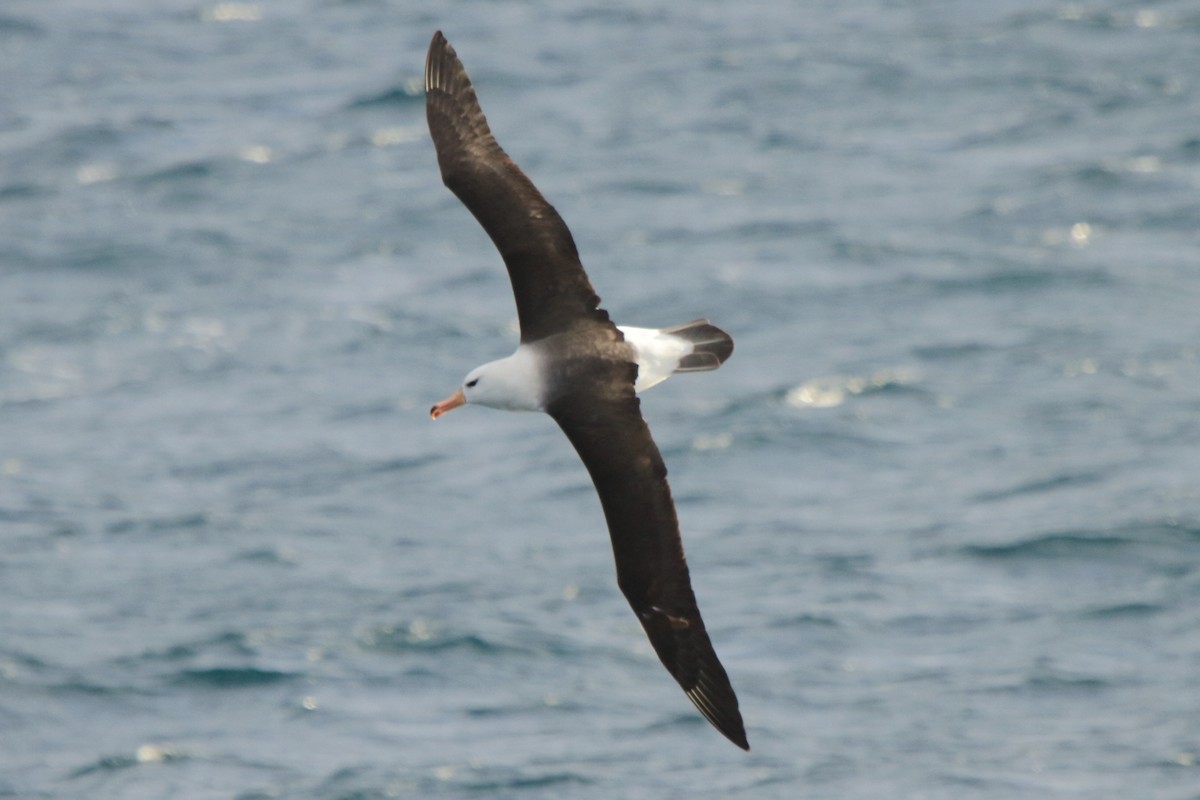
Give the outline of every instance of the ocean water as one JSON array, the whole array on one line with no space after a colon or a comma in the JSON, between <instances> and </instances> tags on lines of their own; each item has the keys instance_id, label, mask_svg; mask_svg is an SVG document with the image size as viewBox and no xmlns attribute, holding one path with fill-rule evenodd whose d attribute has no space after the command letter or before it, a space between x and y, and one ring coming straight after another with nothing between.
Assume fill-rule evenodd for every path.
<instances>
[{"instance_id":1,"label":"ocean water","mask_svg":"<svg viewBox=\"0 0 1200 800\"><path fill-rule=\"evenodd\" d=\"M1193 2L612 2L422 4L363 0L241 3L7 0L0 9L0 617L0 796L22 798L1063 798L1200 798L1200 13ZM468 408L432 424L426 410L477 364L509 353L517 335L508 279L488 239L440 181L425 125L420 79L428 39L442 28L466 63L497 137L567 219L604 305L620 323L669 326L704 314L734 334L736 354L719 372L680 376L647 394L642 407L669 466L700 608L740 697L753 751L743 754L707 727L661 667L615 585L604 521L583 466L549 418Z\"/></svg>"}]
</instances>

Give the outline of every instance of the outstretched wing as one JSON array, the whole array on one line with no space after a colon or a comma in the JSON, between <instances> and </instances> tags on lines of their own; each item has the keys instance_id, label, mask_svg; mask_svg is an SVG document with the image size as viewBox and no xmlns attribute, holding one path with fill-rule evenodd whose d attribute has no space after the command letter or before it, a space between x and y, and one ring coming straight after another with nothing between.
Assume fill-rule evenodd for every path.
<instances>
[{"instance_id":1,"label":"outstretched wing","mask_svg":"<svg viewBox=\"0 0 1200 800\"><path fill-rule=\"evenodd\" d=\"M749 749L736 695L709 639L692 589L665 465L641 414L633 388L636 365L596 360L575 371L574 389L553 401L547 410L572 443L592 477L606 517L615 556L618 583L645 630L660 660L706 719L740 748Z\"/></svg>"},{"instance_id":2,"label":"outstretched wing","mask_svg":"<svg viewBox=\"0 0 1200 800\"><path fill-rule=\"evenodd\" d=\"M444 183L474 215L492 239L507 267L515 296L522 341L532 341L570 329L581 317L607 321L607 314L597 308L599 300L583 270L573 238L564 221L493 138L467 73L452 47L440 31L434 34L426 59L425 80L427 118Z\"/></svg>"}]
</instances>

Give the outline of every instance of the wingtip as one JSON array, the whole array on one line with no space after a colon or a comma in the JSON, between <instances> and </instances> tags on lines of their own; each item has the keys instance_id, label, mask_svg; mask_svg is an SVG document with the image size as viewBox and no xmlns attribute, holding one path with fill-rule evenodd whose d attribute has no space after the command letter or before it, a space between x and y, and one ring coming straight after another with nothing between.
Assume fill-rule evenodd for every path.
<instances>
[{"instance_id":1,"label":"wingtip","mask_svg":"<svg viewBox=\"0 0 1200 800\"><path fill-rule=\"evenodd\" d=\"M740 748L746 751L750 749L742 718L737 707L736 697L724 698L718 701L702 688L698 686L685 693L706 720L720 733Z\"/></svg>"},{"instance_id":2,"label":"wingtip","mask_svg":"<svg viewBox=\"0 0 1200 800\"><path fill-rule=\"evenodd\" d=\"M740 717L734 725L721 725L711 720L718 731L734 744L744 751L749 752L751 748Z\"/></svg>"},{"instance_id":3,"label":"wingtip","mask_svg":"<svg viewBox=\"0 0 1200 800\"><path fill-rule=\"evenodd\" d=\"M747 752L751 750L748 740L744 725L739 713L735 720L722 726L718 726L718 730L727 738L741 749Z\"/></svg>"},{"instance_id":4,"label":"wingtip","mask_svg":"<svg viewBox=\"0 0 1200 800\"><path fill-rule=\"evenodd\" d=\"M455 55L452 47L439 28L432 36L427 54L425 69L425 89L427 93L433 89L441 86L443 79L442 75L444 71L443 65L447 57L453 59Z\"/></svg>"}]
</instances>

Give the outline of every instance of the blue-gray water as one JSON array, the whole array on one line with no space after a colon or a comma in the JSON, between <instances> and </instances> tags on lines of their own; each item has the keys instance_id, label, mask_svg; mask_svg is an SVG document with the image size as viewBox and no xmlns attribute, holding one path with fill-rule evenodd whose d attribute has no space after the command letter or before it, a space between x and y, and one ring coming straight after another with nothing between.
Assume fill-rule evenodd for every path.
<instances>
[{"instance_id":1,"label":"blue-gray water","mask_svg":"<svg viewBox=\"0 0 1200 800\"><path fill-rule=\"evenodd\" d=\"M1200 796L1200 16L1193 2L868 2L392 3L373 0L240 3L7 0L0 9L0 735L0 797L63 798L1196 798ZM735 335L737 353L719 372L678 377L647 395L642 406L669 465L701 610L742 701L753 752L741 753L704 723L661 667L615 586L603 517L581 464L549 418L466 408L432 424L426 410L475 365L512 350L515 320L507 278L489 241L438 178L418 78L434 29L443 28L468 66L497 136L568 220L604 304L619 322L665 326L705 314Z\"/></svg>"}]
</instances>

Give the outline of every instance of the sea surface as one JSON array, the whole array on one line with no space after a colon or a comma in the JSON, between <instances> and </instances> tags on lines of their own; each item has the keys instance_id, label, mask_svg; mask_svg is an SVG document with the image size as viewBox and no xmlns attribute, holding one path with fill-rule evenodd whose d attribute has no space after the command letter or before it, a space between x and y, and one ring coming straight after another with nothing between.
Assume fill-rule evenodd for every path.
<instances>
[{"instance_id":1,"label":"sea surface","mask_svg":"<svg viewBox=\"0 0 1200 800\"><path fill-rule=\"evenodd\" d=\"M1194 1L510 2L6 0L0 11L0 796L36 800L488 798L1200 799L1200 10ZM508 279L490 240L441 183L424 119L421 73L429 39L442 28L468 67L497 137L568 221L603 304L620 323L665 327L705 315L734 335L737 352L719 372L678 376L645 396L642 407L669 467L697 595L711 635L742 701L752 752L742 753L705 724L660 665L615 585L607 529L585 470L550 418L467 407L433 424L427 410L477 364L510 353L517 334Z\"/></svg>"}]
</instances>

